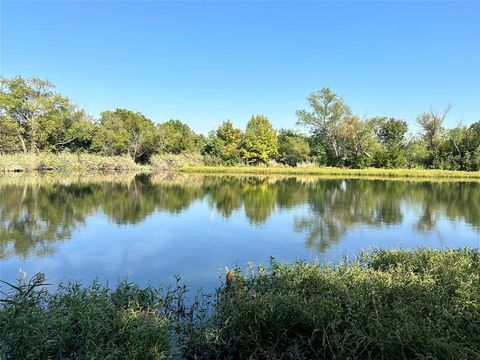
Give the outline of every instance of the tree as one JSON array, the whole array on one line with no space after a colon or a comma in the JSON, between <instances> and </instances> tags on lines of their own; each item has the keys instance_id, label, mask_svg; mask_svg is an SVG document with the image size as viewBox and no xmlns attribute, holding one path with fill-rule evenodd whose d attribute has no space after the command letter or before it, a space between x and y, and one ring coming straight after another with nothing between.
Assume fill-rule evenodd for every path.
<instances>
[{"instance_id":1,"label":"tree","mask_svg":"<svg viewBox=\"0 0 480 360\"><path fill-rule=\"evenodd\" d=\"M18 137L17 126L16 122L8 118L0 117L0 154L13 153L18 152L22 150Z\"/></svg>"},{"instance_id":2,"label":"tree","mask_svg":"<svg viewBox=\"0 0 480 360\"><path fill-rule=\"evenodd\" d=\"M437 155L434 166L439 168L451 170L457 170L474 171L478 169L480 164L480 123L475 123L468 127L463 125L459 125L454 128L445 131L444 140L438 148Z\"/></svg>"},{"instance_id":3,"label":"tree","mask_svg":"<svg viewBox=\"0 0 480 360\"><path fill-rule=\"evenodd\" d=\"M338 125L338 142L342 151L342 165L358 168L370 166L373 160L372 155L376 148L378 143L374 137L373 130L371 124L362 120L356 116L351 115L344 118Z\"/></svg>"},{"instance_id":4,"label":"tree","mask_svg":"<svg viewBox=\"0 0 480 360\"><path fill-rule=\"evenodd\" d=\"M308 160L310 156L310 147L308 141L305 136L296 133L290 130L285 130L281 129L279 133L278 138L278 160L283 163L294 166L301 162L304 162Z\"/></svg>"},{"instance_id":5,"label":"tree","mask_svg":"<svg viewBox=\"0 0 480 360\"><path fill-rule=\"evenodd\" d=\"M162 153L166 153L179 154L187 152L193 152L198 150L198 141L197 136L190 127L179 120L174 120L172 119L162 124L158 125L156 130L157 134L157 152Z\"/></svg>"},{"instance_id":6,"label":"tree","mask_svg":"<svg viewBox=\"0 0 480 360\"><path fill-rule=\"evenodd\" d=\"M269 121L268 118L262 115L256 115L251 118L247 125L245 133L242 140L241 153L242 158L249 164L253 164L261 162L265 163L270 159L278 154L277 143L277 136L275 131Z\"/></svg>"},{"instance_id":7,"label":"tree","mask_svg":"<svg viewBox=\"0 0 480 360\"><path fill-rule=\"evenodd\" d=\"M405 149L406 143L405 136L408 130L408 127L406 122L402 120L398 120L394 118L382 117L376 117L369 120L380 146L374 156L374 162L376 166L381 167L394 168L406 166L406 156Z\"/></svg>"},{"instance_id":8,"label":"tree","mask_svg":"<svg viewBox=\"0 0 480 360\"><path fill-rule=\"evenodd\" d=\"M0 77L0 115L4 130L8 122L9 129L15 133L21 148L23 152L36 152L47 149L55 150L58 145L67 140L57 135L67 129L71 118L76 110L69 100L53 91L54 87L50 82L36 78L25 79L18 76L10 79Z\"/></svg>"},{"instance_id":9,"label":"tree","mask_svg":"<svg viewBox=\"0 0 480 360\"><path fill-rule=\"evenodd\" d=\"M427 166L432 167L435 161L435 157L437 156L437 149L442 140L443 130L443 123L451 109L451 104L442 111L438 111L432 108L429 112L426 112L419 115L416 120L417 124L420 126L422 133L422 138L426 145L429 152L429 157L427 160Z\"/></svg>"},{"instance_id":10,"label":"tree","mask_svg":"<svg viewBox=\"0 0 480 360\"><path fill-rule=\"evenodd\" d=\"M93 141L93 148L106 155L119 155L128 154L133 160L138 161L147 160L155 149L155 128L153 122L140 113L122 109L115 109L117 110L103 112L100 117L100 125Z\"/></svg>"},{"instance_id":11,"label":"tree","mask_svg":"<svg viewBox=\"0 0 480 360\"><path fill-rule=\"evenodd\" d=\"M240 129L234 128L233 124L230 120L226 120L214 131L210 131L205 148L205 153L220 160L223 164L232 165L237 164L240 160L240 150L243 134Z\"/></svg>"},{"instance_id":12,"label":"tree","mask_svg":"<svg viewBox=\"0 0 480 360\"><path fill-rule=\"evenodd\" d=\"M86 114L82 111L76 112L76 120L66 129L65 134L65 140L63 144L59 144L58 149L61 150L62 148L67 149L70 151L78 152L83 151L90 151L97 128L93 118Z\"/></svg>"},{"instance_id":13,"label":"tree","mask_svg":"<svg viewBox=\"0 0 480 360\"><path fill-rule=\"evenodd\" d=\"M328 154L328 163L331 165L338 165L341 161L344 155L340 142L340 126L343 120L351 115L351 110L338 95L328 88L324 88L312 94L306 99L312 111L300 110L296 112L298 120L298 124L305 126L310 129L316 140L323 145Z\"/></svg>"}]
</instances>

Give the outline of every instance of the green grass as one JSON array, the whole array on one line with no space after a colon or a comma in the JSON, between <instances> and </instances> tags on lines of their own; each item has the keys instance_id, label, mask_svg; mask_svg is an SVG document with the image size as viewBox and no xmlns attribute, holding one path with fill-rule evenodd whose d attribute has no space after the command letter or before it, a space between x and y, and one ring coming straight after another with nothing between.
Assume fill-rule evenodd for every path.
<instances>
[{"instance_id":1,"label":"green grass","mask_svg":"<svg viewBox=\"0 0 480 360\"><path fill-rule=\"evenodd\" d=\"M266 269L258 268L253 275L239 276L237 282L219 298L211 331L214 335L214 354L223 358L306 359L480 359L480 257L477 251L447 251L419 250L415 252L393 251L380 251L357 262L335 267L326 267L299 262L292 265L273 263ZM207 340L206 350L213 348Z\"/></svg>"},{"instance_id":2,"label":"green grass","mask_svg":"<svg viewBox=\"0 0 480 360\"><path fill-rule=\"evenodd\" d=\"M62 153L58 154L48 153L40 153L38 154L26 154L0 155L0 172L22 172L45 171L76 172L114 171L140 170L143 168L137 164L128 156L109 157L90 154L78 154Z\"/></svg>"},{"instance_id":3,"label":"green grass","mask_svg":"<svg viewBox=\"0 0 480 360\"><path fill-rule=\"evenodd\" d=\"M350 177L379 177L402 178L441 178L464 179L480 179L480 172L455 171L427 169L385 169L377 168L355 169L328 167L299 167L277 166L203 166L187 166L189 165L174 170L176 171L186 173L213 174L276 175L326 175Z\"/></svg>"},{"instance_id":4,"label":"green grass","mask_svg":"<svg viewBox=\"0 0 480 360\"><path fill-rule=\"evenodd\" d=\"M186 288L179 285L171 291L122 283L114 290L95 284L84 288L76 284L62 285L54 293L46 292L41 275L15 289L11 287L0 306L0 359L22 359L73 358L150 359L176 358L199 359L480 359L480 253L476 250L454 250L442 251L421 249L413 251L376 251L357 260L333 266L298 262L288 265L272 261L269 266L250 267L243 272L236 270L233 282L218 289L211 303L208 296L189 301L185 300Z\"/></svg>"}]
</instances>

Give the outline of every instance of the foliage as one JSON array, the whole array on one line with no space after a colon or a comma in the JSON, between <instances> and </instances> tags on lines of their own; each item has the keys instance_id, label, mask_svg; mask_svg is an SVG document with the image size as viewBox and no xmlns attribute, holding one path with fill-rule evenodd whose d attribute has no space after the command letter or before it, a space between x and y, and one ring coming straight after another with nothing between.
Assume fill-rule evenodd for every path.
<instances>
[{"instance_id":1,"label":"foliage","mask_svg":"<svg viewBox=\"0 0 480 360\"><path fill-rule=\"evenodd\" d=\"M252 116L252 117L248 123L242 140L241 153L242 157L247 164L251 164L266 163L269 159L273 158L278 154L277 135L270 123L267 117L262 115Z\"/></svg>"},{"instance_id":2,"label":"foliage","mask_svg":"<svg viewBox=\"0 0 480 360\"><path fill-rule=\"evenodd\" d=\"M297 111L298 124L305 126L310 129L315 139L323 145L328 154L328 165L342 165L343 151L341 144L340 124L347 118L351 116L351 110L342 99L329 88L323 88L312 94L306 99L312 111L302 110Z\"/></svg>"},{"instance_id":3,"label":"foliage","mask_svg":"<svg viewBox=\"0 0 480 360\"><path fill-rule=\"evenodd\" d=\"M233 124L229 119L220 125L215 131L210 132L204 149L204 153L212 158L217 158L222 164L233 165L240 163L240 150L243 134L241 130L234 128Z\"/></svg>"},{"instance_id":4,"label":"foliage","mask_svg":"<svg viewBox=\"0 0 480 360\"><path fill-rule=\"evenodd\" d=\"M268 268L260 266L247 276L237 273L234 284L224 289L216 305L212 328L215 357L243 359L286 359L341 358L370 359L403 359L420 358L451 359L455 358L474 359L480 357L480 311L478 302L480 297L480 257L477 251L469 250L453 251L417 250L412 252L398 251L379 251L358 261L333 267L297 262L290 266L272 262Z\"/></svg>"},{"instance_id":5,"label":"foliage","mask_svg":"<svg viewBox=\"0 0 480 360\"><path fill-rule=\"evenodd\" d=\"M363 119L353 113L347 103L331 89L323 88L311 94L307 99L309 109L297 111L297 123L310 131L309 136L302 136L291 130L282 130L278 136L267 118L262 115L252 116L244 133L227 120L206 136L194 132L188 125L179 120L172 120L157 125L140 113L125 109L103 112L99 119L95 119L71 103L69 99L57 93L50 82L37 78L18 77L0 78L0 154L32 153L45 152L96 153L106 156L128 155L137 163L148 164L153 154L171 154L202 153L205 164L218 166L243 164L271 166L275 161L294 166L310 161L322 166L358 168L374 167L383 168L420 168L471 171L480 171L480 126L478 121L470 126L459 125L450 129L444 128L444 121L450 110L450 105L441 111L432 109L417 116L420 133L407 137L408 126L404 120L379 116L369 119Z\"/></svg>"},{"instance_id":6,"label":"foliage","mask_svg":"<svg viewBox=\"0 0 480 360\"><path fill-rule=\"evenodd\" d=\"M342 164L345 166L355 168L364 168L372 165L372 156L378 144L373 134L371 124L361 120L355 116L348 116L339 125L338 133L339 135L339 143L343 153Z\"/></svg>"},{"instance_id":7,"label":"foliage","mask_svg":"<svg viewBox=\"0 0 480 360\"><path fill-rule=\"evenodd\" d=\"M191 130L189 126L183 123L179 120L174 120L172 119L157 126L157 152L161 154L167 153L176 154L195 152L197 150L196 134Z\"/></svg>"},{"instance_id":8,"label":"foliage","mask_svg":"<svg viewBox=\"0 0 480 360\"><path fill-rule=\"evenodd\" d=\"M58 150L76 139L76 133L69 130L75 122L82 118L82 113L73 106L68 99L54 92L54 86L47 81L36 78L25 79L19 76L9 79L0 77L0 120L2 124L1 128L5 129L7 122L11 139L14 133L23 152L37 152L41 150ZM8 152L18 150L14 146Z\"/></svg>"},{"instance_id":9,"label":"foliage","mask_svg":"<svg viewBox=\"0 0 480 360\"><path fill-rule=\"evenodd\" d=\"M417 117L416 121L422 132L421 135L428 152L428 157L424 165L433 169L435 163L439 161L438 155L438 148L443 141L444 131L443 123L451 108L450 105L441 112L432 109L428 112L424 112Z\"/></svg>"},{"instance_id":10,"label":"foliage","mask_svg":"<svg viewBox=\"0 0 480 360\"><path fill-rule=\"evenodd\" d=\"M155 150L155 128L153 122L140 113L122 109L117 109L114 111L107 111L102 113L100 117L100 122L93 141L92 148L102 154L107 156L130 155L134 161L149 159Z\"/></svg>"},{"instance_id":11,"label":"foliage","mask_svg":"<svg viewBox=\"0 0 480 360\"><path fill-rule=\"evenodd\" d=\"M380 117L375 117L369 121L378 140L380 145L374 155L374 163L376 167L395 168L399 168L406 167L407 163L405 147L406 149L406 141L405 136L408 130L408 127L406 122L402 120L398 120L394 118Z\"/></svg>"},{"instance_id":12,"label":"foliage","mask_svg":"<svg viewBox=\"0 0 480 360\"><path fill-rule=\"evenodd\" d=\"M480 122L477 122L468 127L461 125L446 131L444 141L439 144L437 155L433 165L435 168L439 168L451 170L462 170L471 171L480 170Z\"/></svg>"},{"instance_id":13,"label":"foliage","mask_svg":"<svg viewBox=\"0 0 480 360\"><path fill-rule=\"evenodd\" d=\"M0 154L5 154L21 152L22 148L18 138L18 124L14 121L5 117L0 117Z\"/></svg>"},{"instance_id":14,"label":"foliage","mask_svg":"<svg viewBox=\"0 0 480 360\"><path fill-rule=\"evenodd\" d=\"M185 286L178 285L172 290L148 287L142 288L125 281L112 290L95 282L86 287L76 283L61 284L53 294L45 289L43 273L26 282L21 278L18 285L6 284L9 290L0 302L0 354L4 359L49 358L109 358L150 359L176 358L207 359L303 359L326 358L379 359L477 359L480 355L480 253L475 250L433 250L419 249L414 251L384 250L362 255L358 260L332 266L298 261L290 265L271 261L269 266L249 267L244 274L238 268L231 274L227 283L218 289L213 304L210 295L197 297L187 303Z\"/></svg>"},{"instance_id":15,"label":"foliage","mask_svg":"<svg viewBox=\"0 0 480 360\"><path fill-rule=\"evenodd\" d=\"M156 289L149 287L143 289L126 282L120 283L116 289L112 290L95 282L89 286L85 287L78 283L60 284L56 293L49 293L45 287L43 274L37 274L28 283L21 279L18 285L10 285L10 293L1 301L0 316L0 354L3 359L45 359L49 358L62 359L72 358L81 359L101 358L132 359L165 359L170 347L170 294L162 293L162 289Z\"/></svg>"},{"instance_id":16,"label":"foliage","mask_svg":"<svg viewBox=\"0 0 480 360\"><path fill-rule=\"evenodd\" d=\"M308 161L310 157L310 148L307 137L295 133L289 130L285 130L281 129L278 135L278 160L283 163L292 166L294 166L300 163Z\"/></svg>"}]
</instances>

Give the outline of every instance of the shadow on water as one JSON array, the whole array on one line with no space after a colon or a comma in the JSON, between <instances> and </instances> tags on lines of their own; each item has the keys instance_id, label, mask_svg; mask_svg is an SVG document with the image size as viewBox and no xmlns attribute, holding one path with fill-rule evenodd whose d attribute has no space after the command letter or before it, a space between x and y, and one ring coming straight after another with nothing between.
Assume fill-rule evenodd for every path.
<instances>
[{"instance_id":1,"label":"shadow on water","mask_svg":"<svg viewBox=\"0 0 480 360\"><path fill-rule=\"evenodd\" d=\"M167 212L173 214L180 214L196 202L205 201L209 208L227 219L243 213L253 227L264 225L274 212L300 207L306 207L301 215L295 215L294 230L305 235L305 245L316 251L323 252L333 244L340 241L346 232L354 226L361 225L376 227L402 224L410 209L416 209L415 232L426 232L435 230L441 217L454 221L462 221L480 232L480 185L474 182L427 182L348 179L330 179L310 177L286 178L256 177L164 175L160 177L142 174L122 177L105 176L68 178L54 177L0 177L0 258L18 257L24 259L31 256L39 257L51 255L60 242L70 239L74 230L84 225L87 219L94 214L101 213L114 223L120 225L141 223L153 212Z\"/></svg>"}]
</instances>

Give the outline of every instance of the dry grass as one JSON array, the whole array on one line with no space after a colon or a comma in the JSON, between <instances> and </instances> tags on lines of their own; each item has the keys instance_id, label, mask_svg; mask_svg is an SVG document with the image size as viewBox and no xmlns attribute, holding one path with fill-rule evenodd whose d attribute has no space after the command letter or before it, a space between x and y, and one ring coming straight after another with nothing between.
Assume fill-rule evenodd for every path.
<instances>
[{"instance_id":1,"label":"dry grass","mask_svg":"<svg viewBox=\"0 0 480 360\"><path fill-rule=\"evenodd\" d=\"M0 172L22 172L45 171L80 172L111 171L116 171L139 170L143 168L137 164L129 156L108 157L90 154L79 154L61 153L57 154L49 153L40 153L38 154L22 154L0 155Z\"/></svg>"},{"instance_id":2,"label":"dry grass","mask_svg":"<svg viewBox=\"0 0 480 360\"><path fill-rule=\"evenodd\" d=\"M273 167L261 166L235 166L231 167L221 166L185 166L174 170L183 173L216 174L232 174L255 175L325 175L349 177L405 178L457 179L480 179L480 172L453 171L428 169L384 169L376 168L354 169L327 167L297 167L277 166Z\"/></svg>"}]
</instances>

